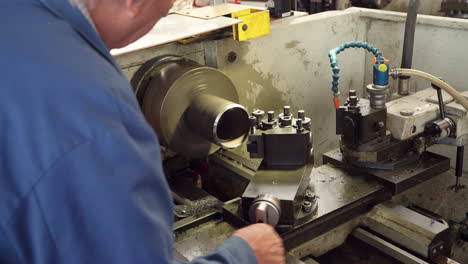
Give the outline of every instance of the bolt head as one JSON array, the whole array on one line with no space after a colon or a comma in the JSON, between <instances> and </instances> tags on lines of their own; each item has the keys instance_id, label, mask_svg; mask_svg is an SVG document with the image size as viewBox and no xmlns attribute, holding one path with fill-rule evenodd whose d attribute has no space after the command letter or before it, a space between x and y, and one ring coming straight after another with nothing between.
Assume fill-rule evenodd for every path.
<instances>
[{"instance_id":1,"label":"bolt head","mask_svg":"<svg viewBox=\"0 0 468 264\"><path fill-rule=\"evenodd\" d=\"M404 116L412 116L414 114L414 110L413 109L405 108L406 109L402 109L400 112L401 115Z\"/></svg>"},{"instance_id":2,"label":"bolt head","mask_svg":"<svg viewBox=\"0 0 468 264\"><path fill-rule=\"evenodd\" d=\"M308 201L304 201L302 204L302 210L307 213L311 212L313 207L312 204L313 206L312 202Z\"/></svg>"},{"instance_id":3,"label":"bolt head","mask_svg":"<svg viewBox=\"0 0 468 264\"><path fill-rule=\"evenodd\" d=\"M382 122L379 122L375 123L375 130L378 131L384 128L385 126L386 125Z\"/></svg>"},{"instance_id":4,"label":"bolt head","mask_svg":"<svg viewBox=\"0 0 468 264\"><path fill-rule=\"evenodd\" d=\"M236 61L237 58L237 54L235 52L231 51L230 53L229 51L228 57L228 61L232 63Z\"/></svg>"},{"instance_id":5,"label":"bolt head","mask_svg":"<svg viewBox=\"0 0 468 264\"><path fill-rule=\"evenodd\" d=\"M310 202L315 201L316 199L316 195L315 193L311 191L307 191L305 194L305 199Z\"/></svg>"},{"instance_id":6,"label":"bolt head","mask_svg":"<svg viewBox=\"0 0 468 264\"><path fill-rule=\"evenodd\" d=\"M272 122L274 120L275 116L275 112L273 111L268 111L267 114L268 118L268 122Z\"/></svg>"},{"instance_id":7,"label":"bolt head","mask_svg":"<svg viewBox=\"0 0 468 264\"><path fill-rule=\"evenodd\" d=\"M289 116L290 114L290 106L284 106L283 109L283 115L285 116Z\"/></svg>"},{"instance_id":8,"label":"bolt head","mask_svg":"<svg viewBox=\"0 0 468 264\"><path fill-rule=\"evenodd\" d=\"M280 122L281 126L285 127L293 125L292 124L292 120L290 116L282 116L284 117L280 118Z\"/></svg>"},{"instance_id":9,"label":"bolt head","mask_svg":"<svg viewBox=\"0 0 468 264\"><path fill-rule=\"evenodd\" d=\"M257 122L257 118L254 116L250 116L249 118L249 122L250 126L255 126Z\"/></svg>"},{"instance_id":10,"label":"bolt head","mask_svg":"<svg viewBox=\"0 0 468 264\"><path fill-rule=\"evenodd\" d=\"M303 110L298 110L297 117L298 115L298 119L302 119L303 121L305 118L305 111Z\"/></svg>"}]
</instances>

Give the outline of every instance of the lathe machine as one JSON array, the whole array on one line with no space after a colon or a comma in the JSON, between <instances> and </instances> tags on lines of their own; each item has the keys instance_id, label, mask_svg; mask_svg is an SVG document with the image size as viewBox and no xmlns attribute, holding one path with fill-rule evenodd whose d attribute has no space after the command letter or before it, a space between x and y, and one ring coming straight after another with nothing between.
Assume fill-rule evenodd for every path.
<instances>
[{"instance_id":1,"label":"lathe machine","mask_svg":"<svg viewBox=\"0 0 468 264\"><path fill-rule=\"evenodd\" d=\"M466 223L459 222L457 232L441 217L421 207L400 205L392 198L449 170L451 159L427 150L433 145L440 144L455 146L457 155L454 184L449 191L463 191L462 177L464 145L468 136L467 94L458 92L446 81L423 72L411 69L394 67L378 48L364 42L351 41L332 49L328 54L332 75L332 94L329 103L334 106L334 121L337 147L323 154L321 163L314 151L315 131L324 124L314 121L322 113L304 111L303 105L288 104L265 108L243 106L234 81L221 71L182 56L164 55L149 59L135 71L131 81L145 117L154 129L163 147L164 167L174 198L175 243L174 255L181 260L190 260L213 250L237 228L253 223L263 222L274 226L283 237L288 254L288 263L353 263L349 260L342 262L331 261L326 253L341 245L344 240L361 246L368 260L358 263L448 263L455 234L468 237ZM361 89L349 89L345 95L339 91L341 71L337 55L351 48L363 49L371 53L375 63L363 69L372 73L372 82ZM428 80L427 88L414 93L391 95L391 77L397 80L409 77ZM344 236L341 242L330 242L333 236ZM324 91L328 87L316 87ZM322 254L315 253L321 248Z\"/></svg>"}]
</instances>

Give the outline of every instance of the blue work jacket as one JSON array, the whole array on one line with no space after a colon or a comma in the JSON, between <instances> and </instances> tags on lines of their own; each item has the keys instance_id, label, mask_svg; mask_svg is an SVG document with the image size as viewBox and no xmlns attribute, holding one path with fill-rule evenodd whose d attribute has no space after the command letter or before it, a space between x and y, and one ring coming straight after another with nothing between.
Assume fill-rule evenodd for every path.
<instances>
[{"instance_id":1,"label":"blue work jacket","mask_svg":"<svg viewBox=\"0 0 468 264\"><path fill-rule=\"evenodd\" d=\"M0 263L60 264L148 264L173 262L173 220L171 195L162 170L159 144L156 137L140 111L130 85L104 43L80 11L70 5L67 0L0 0ZM193 261L192 263L256 263L255 255L246 242L236 236L228 240L213 254Z\"/></svg>"}]
</instances>

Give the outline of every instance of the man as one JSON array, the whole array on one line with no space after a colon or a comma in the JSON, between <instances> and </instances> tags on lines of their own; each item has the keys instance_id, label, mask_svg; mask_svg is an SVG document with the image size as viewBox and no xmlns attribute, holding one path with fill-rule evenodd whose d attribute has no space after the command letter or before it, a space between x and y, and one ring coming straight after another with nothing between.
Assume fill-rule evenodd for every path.
<instances>
[{"instance_id":1,"label":"man","mask_svg":"<svg viewBox=\"0 0 468 264\"><path fill-rule=\"evenodd\" d=\"M161 168L160 151L156 136L144 120L127 80L110 54L109 49L122 47L136 40L150 30L159 19L166 15L172 4L170 0L0 0L0 128L0 263L53 264L57 263L72 264L78 263L121 264L172 263L173 236L172 229L172 199ZM284 252L281 239L269 225L258 224L239 230L213 254L193 261L193 263L256 263L269 264L284 263Z\"/></svg>"}]
</instances>

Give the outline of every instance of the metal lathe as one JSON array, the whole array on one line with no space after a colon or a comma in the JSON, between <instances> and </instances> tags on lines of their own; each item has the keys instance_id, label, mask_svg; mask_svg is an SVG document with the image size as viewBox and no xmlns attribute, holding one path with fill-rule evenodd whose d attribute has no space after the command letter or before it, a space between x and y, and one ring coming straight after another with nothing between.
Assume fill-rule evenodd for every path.
<instances>
[{"instance_id":1,"label":"metal lathe","mask_svg":"<svg viewBox=\"0 0 468 264\"><path fill-rule=\"evenodd\" d=\"M288 263L468 263L467 179L463 171L464 147L468 138L468 99L466 72L468 60L463 40L468 41L468 21L419 15L416 22L416 12L409 10L408 14L355 8L346 10L307 16L299 13L272 22L270 35L239 42L230 38L237 30L248 32L252 26L232 28L233 32L219 29L180 41L117 51L115 56L130 80L143 113L157 135L163 148L163 164L174 198L175 256L181 260L190 260L214 250L238 228L260 222L274 226L284 240ZM443 48L431 38L452 39L450 48ZM247 23L250 19L233 16Z\"/></svg>"}]
</instances>

